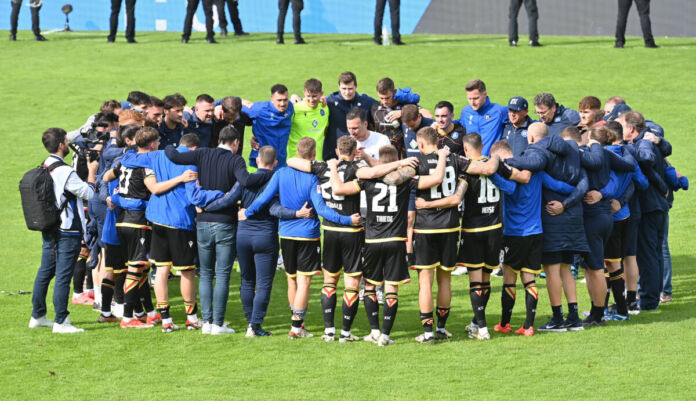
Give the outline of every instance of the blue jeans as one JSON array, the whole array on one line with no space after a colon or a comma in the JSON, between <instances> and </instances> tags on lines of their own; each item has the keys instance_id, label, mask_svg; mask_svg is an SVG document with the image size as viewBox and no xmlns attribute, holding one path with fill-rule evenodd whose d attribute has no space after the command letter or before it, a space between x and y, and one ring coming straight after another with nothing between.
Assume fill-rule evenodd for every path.
<instances>
[{"instance_id":1,"label":"blue jeans","mask_svg":"<svg viewBox=\"0 0 696 401\"><path fill-rule=\"evenodd\" d=\"M236 256L236 224L232 224L209 222L197 222L197 239L200 264L199 297L202 317L205 322L211 322L217 325L223 325L229 293L229 282L231 269ZM213 279L215 279L215 285L213 290Z\"/></svg>"},{"instance_id":2,"label":"blue jeans","mask_svg":"<svg viewBox=\"0 0 696 401\"><path fill-rule=\"evenodd\" d=\"M663 288L662 292L667 295L672 295L672 267L671 254L669 248L668 240L669 222L669 216L670 215L666 214L665 222L664 235L664 239L662 248L663 264Z\"/></svg>"},{"instance_id":3,"label":"blue jeans","mask_svg":"<svg viewBox=\"0 0 696 401\"><path fill-rule=\"evenodd\" d=\"M250 324L261 325L266 314L270 299L278 255L278 238L275 232L271 233L261 232L255 234L245 231L239 238L237 242L237 249L241 272L241 278L240 295L245 317Z\"/></svg>"},{"instance_id":4,"label":"blue jeans","mask_svg":"<svg viewBox=\"0 0 696 401\"><path fill-rule=\"evenodd\" d=\"M664 232L666 212L659 210L642 214L639 230L638 239L637 260L639 268L639 283L640 305L640 309L654 309L659 306L660 294L662 290L663 276L663 256L662 251L665 238Z\"/></svg>"},{"instance_id":5,"label":"blue jeans","mask_svg":"<svg viewBox=\"0 0 696 401\"><path fill-rule=\"evenodd\" d=\"M59 233L54 235L42 233L43 240L41 264L36 276L33 289L32 300L33 308L31 317L40 318L47 314L46 298L50 282L55 277L53 300L55 315L55 323L62 324L68 316L68 305L71 279L73 275L75 263L79 255L81 244L81 235L63 235Z\"/></svg>"}]
</instances>

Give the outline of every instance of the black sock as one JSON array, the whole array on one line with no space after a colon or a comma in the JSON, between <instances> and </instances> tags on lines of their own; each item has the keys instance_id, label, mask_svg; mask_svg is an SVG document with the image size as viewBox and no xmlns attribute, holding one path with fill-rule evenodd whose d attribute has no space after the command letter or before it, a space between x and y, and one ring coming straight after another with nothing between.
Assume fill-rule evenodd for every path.
<instances>
[{"instance_id":1,"label":"black sock","mask_svg":"<svg viewBox=\"0 0 696 401\"><path fill-rule=\"evenodd\" d=\"M364 305L368 320L369 323L372 330L379 330L379 305L376 298L376 290L367 290L367 288L364 292Z\"/></svg>"},{"instance_id":2,"label":"black sock","mask_svg":"<svg viewBox=\"0 0 696 401\"><path fill-rule=\"evenodd\" d=\"M470 282L470 299L472 307L474 314L474 319L476 323L479 327L486 327L485 318L485 313L483 305L483 290L480 282Z\"/></svg>"},{"instance_id":3,"label":"black sock","mask_svg":"<svg viewBox=\"0 0 696 401\"><path fill-rule=\"evenodd\" d=\"M86 285L85 289L88 290L93 290L94 288L92 272L91 268L90 270L86 270L85 274L86 276Z\"/></svg>"},{"instance_id":4,"label":"black sock","mask_svg":"<svg viewBox=\"0 0 696 401\"><path fill-rule=\"evenodd\" d=\"M101 312L110 312L111 308L111 302L113 297L114 291L114 282L108 279L104 278L101 284Z\"/></svg>"},{"instance_id":5,"label":"black sock","mask_svg":"<svg viewBox=\"0 0 696 401\"><path fill-rule=\"evenodd\" d=\"M504 284L501 295L501 304L502 308L500 325L504 327L506 325L510 322L511 317L515 302L516 298L516 284Z\"/></svg>"},{"instance_id":6,"label":"black sock","mask_svg":"<svg viewBox=\"0 0 696 401\"><path fill-rule=\"evenodd\" d=\"M626 299L624 295L625 286L624 273L623 268L622 268L610 274L610 279L611 289L617 308L617 312L622 315L626 315L628 313Z\"/></svg>"},{"instance_id":7,"label":"black sock","mask_svg":"<svg viewBox=\"0 0 696 401\"><path fill-rule=\"evenodd\" d=\"M579 319L578 312L578 306L577 302L571 303L569 301L568 306L568 319L571 320L575 320Z\"/></svg>"},{"instance_id":8,"label":"black sock","mask_svg":"<svg viewBox=\"0 0 696 401\"><path fill-rule=\"evenodd\" d=\"M117 304L125 304L124 294L125 276L127 275L124 273L120 273L116 275L114 282L114 299Z\"/></svg>"},{"instance_id":9,"label":"black sock","mask_svg":"<svg viewBox=\"0 0 696 401\"><path fill-rule=\"evenodd\" d=\"M136 308L136 304L140 305L139 299L138 288L138 284L140 280L141 274L138 272L128 272L126 275L124 291L125 297L124 318L133 318L133 313Z\"/></svg>"},{"instance_id":10,"label":"black sock","mask_svg":"<svg viewBox=\"0 0 696 401\"><path fill-rule=\"evenodd\" d=\"M484 290L483 297L483 305L484 309L486 308L489 300L491 291L491 287L490 282L482 282L481 285L482 290Z\"/></svg>"},{"instance_id":11,"label":"black sock","mask_svg":"<svg viewBox=\"0 0 696 401\"><path fill-rule=\"evenodd\" d=\"M526 317L523 328L527 329L533 326L536 313L536 309L538 301L538 293L536 284L534 280L531 281L524 284L526 295L525 299L526 305Z\"/></svg>"},{"instance_id":12,"label":"black sock","mask_svg":"<svg viewBox=\"0 0 696 401\"><path fill-rule=\"evenodd\" d=\"M158 311L161 315L162 319L168 319L171 317L170 314L170 306L169 302L158 302L157 305L157 309Z\"/></svg>"},{"instance_id":13,"label":"black sock","mask_svg":"<svg viewBox=\"0 0 696 401\"><path fill-rule=\"evenodd\" d=\"M637 292L638 291L632 291L628 290L627 292L626 290L626 300L627 304L632 304L636 302Z\"/></svg>"},{"instance_id":14,"label":"black sock","mask_svg":"<svg viewBox=\"0 0 696 401\"><path fill-rule=\"evenodd\" d=\"M425 332L428 333L432 333L433 329L433 312L424 312L420 311L420 317L421 323Z\"/></svg>"},{"instance_id":15,"label":"black sock","mask_svg":"<svg viewBox=\"0 0 696 401\"><path fill-rule=\"evenodd\" d=\"M142 304L146 312L151 312L155 310L153 305L149 281L148 277L149 275L149 269L143 271L139 285L139 297Z\"/></svg>"},{"instance_id":16,"label":"black sock","mask_svg":"<svg viewBox=\"0 0 696 401\"><path fill-rule=\"evenodd\" d=\"M590 313L590 319L596 321L601 321L603 317L604 313L604 307L600 306L597 306L593 304L592 305Z\"/></svg>"},{"instance_id":17,"label":"black sock","mask_svg":"<svg viewBox=\"0 0 696 401\"><path fill-rule=\"evenodd\" d=\"M336 284L330 283L324 283L321 293L321 303L325 324L325 328L334 328L334 318L337 301L336 292Z\"/></svg>"},{"instance_id":18,"label":"black sock","mask_svg":"<svg viewBox=\"0 0 696 401\"><path fill-rule=\"evenodd\" d=\"M397 312L398 308L398 294L396 293L390 292L385 294L385 297L383 313L382 334L389 335L393 326ZM431 331L432 329L432 322L431 324Z\"/></svg>"},{"instance_id":19,"label":"black sock","mask_svg":"<svg viewBox=\"0 0 696 401\"><path fill-rule=\"evenodd\" d=\"M74 265L73 284L74 292L78 294L84 292L84 282L86 274L86 258L81 255L78 258Z\"/></svg>"},{"instance_id":20,"label":"black sock","mask_svg":"<svg viewBox=\"0 0 696 401\"><path fill-rule=\"evenodd\" d=\"M606 307L607 306L609 305L609 300L611 292L611 278L610 280L611 274L606 271L605 269L606 294L604 303Z\"/></svg>"},{"instance_id":21,"label":"black sock","mask_svg":"<svg viewBox=\"0 0 696 401\"><path fill-rule=\"evenodd\" d=\"M357 289L349 288L345 288L344 293L342 307L343 316L342 327L342 331L350 331L355 317L357 313L359 304L359 293Z\"/></svg>"},{"instance_id":22,"label":"black sock","mask_svg":"<svg viewBox=\"0 0 696 401\"><path fill-rule=\"evenodd\" d=\"M558 320L563 320L562 306L560 305L556 306L552 306L553 319Z\"/></svg>"},{"instance_id":23,"label":"black sock","mask_svg":"<svg viewBox=\"0 0 696 401\"><path fill-rule=\"evenodd\" d=\"M446 323L450 313L450 307L445 307L437 306L436 308L437 318L438 316L437 323L437 328L440 329L444 329L446 325Z\"/></svg>"}]
</instances>

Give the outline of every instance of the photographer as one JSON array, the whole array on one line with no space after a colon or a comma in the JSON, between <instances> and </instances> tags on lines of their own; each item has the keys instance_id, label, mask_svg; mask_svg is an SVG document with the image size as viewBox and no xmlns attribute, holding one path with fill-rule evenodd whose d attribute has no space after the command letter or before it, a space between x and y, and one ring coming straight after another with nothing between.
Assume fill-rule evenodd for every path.
<instances>
[{"instance_id":1,"label":"photographer","mask_svg":"<svg viewBox=\"0 0 696 401\"><path fill-rule=\"evenodd\" d=\"M103 245L100 240L106 212L106 203L95 198L88 202L88 218L86 224L80 256L75 265L73 279L74 290L72 300L72 304L83 304L92 305L95 297L99 301L99 271L92 271L100 261L99 255ZM74 152L73 167L79 178L85 181L88 175L87 168L88 160L98 161L96 176L100 177L105 169L111 163L104 161L104 156L112 147L119 146L118 134L117 130L119 118L115 113L106 111L96 114L93 121L86 129L82 129L74 145L70 145ZM83 291L83 284L87 275L87 291ZM96 280L96 295L93 290ZM91 273L87 274L89 269Z\"/></svg>"},{"instance_id":2,"label":"photographer","mask_svg":"<svg viewBox=\"0 0 696 401\"><path fill-rule=\"evenodd\" d=\"M91 126L94 121L98 113L97 113L90 116L84 124L77 129L73 131L68 132L67 136L69 144L73 144L81 135L80 133L84 130L88 130ZM101 106L99 112L111 112L117 115L117 116L121 114L122 108L121 103L114 99L104 101Z\"/></svg>"}]
</instances>

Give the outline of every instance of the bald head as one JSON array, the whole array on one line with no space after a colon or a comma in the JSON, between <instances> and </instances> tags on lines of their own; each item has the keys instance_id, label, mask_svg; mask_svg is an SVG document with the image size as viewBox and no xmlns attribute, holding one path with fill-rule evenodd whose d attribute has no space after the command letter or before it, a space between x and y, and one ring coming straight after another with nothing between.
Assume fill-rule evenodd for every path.
<instances>
[{"instance_id":1,"label":"bald head","mask_svg":"<svg viewBox=\"0 0 696 401\"><path fill-rule=\"evenodd\" d=\"M534 143L548 136L548 130L547 126L543 123L539 122L535 122L528 127L528 131L527 135L528 143Z\"/></svg>"}]
</instances>

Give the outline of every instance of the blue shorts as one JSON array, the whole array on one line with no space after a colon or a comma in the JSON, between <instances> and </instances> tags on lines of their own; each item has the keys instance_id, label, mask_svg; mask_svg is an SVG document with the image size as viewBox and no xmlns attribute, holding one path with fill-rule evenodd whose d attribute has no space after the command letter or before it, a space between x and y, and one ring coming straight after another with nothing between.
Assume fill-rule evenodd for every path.
<instances>
[{"instance_id":1,"label":"blue shorts","mask_svg":"<svg viewBox=\"0 0 696 401\"><path fill-rule=\"evenodd\" d=\"M590 249L589 253L585 255L584 262L584 267L593 270L604 270L604 249L610 237L613 225L612 215L608 213L603 213L592 216L585 216L584 223L587 241Z\"/></svg>"}]
</instances>

